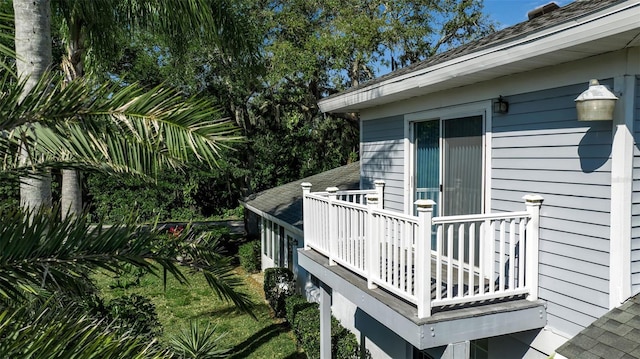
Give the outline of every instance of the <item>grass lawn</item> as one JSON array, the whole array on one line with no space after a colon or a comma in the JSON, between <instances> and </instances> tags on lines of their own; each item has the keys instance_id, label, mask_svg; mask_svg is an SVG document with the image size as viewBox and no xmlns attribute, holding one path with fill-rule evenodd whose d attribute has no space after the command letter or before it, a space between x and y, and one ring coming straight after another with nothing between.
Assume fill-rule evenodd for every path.
<instances>
[{"instance_id":1,"label":"grass lawn","mask_svg":"<svg viewBox=\"0 0 640 359\"><path fill-rule=\"evenodd\" d=\"M138 294L149 298L154 304L163 327L162 341L184 328L188 328L189 320L200 320L201 326L210 323L217 326L217 333L227 332L226 336L222 339L222 346L232 349L230 359L246 358L276 358L299 359L307 357L297 350L294 337L286 324L273 318L269 306L265 302L261 284L238 268L237 272L245 281L244 292L248 293L257 305L255 311L258 321L248 315L237 312L232 305L218 299L200 274L187 274L190 285L181 285L172 277L168 277L166 293L163 289L162 279L149 275L142 277L139 285L126 288L110 288L115 282L112 278L105 275L98 275L96 279L105 301L126 294Z\"/></svg>"}]
</instances>

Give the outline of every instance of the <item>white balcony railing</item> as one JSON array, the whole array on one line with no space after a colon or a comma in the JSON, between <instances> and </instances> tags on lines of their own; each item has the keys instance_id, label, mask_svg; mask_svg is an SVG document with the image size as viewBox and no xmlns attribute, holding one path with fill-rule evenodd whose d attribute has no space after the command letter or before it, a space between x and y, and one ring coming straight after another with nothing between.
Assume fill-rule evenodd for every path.
<instances>
[{"instance_id":1,"label":"white balcony railing","mask_svg":"<svg viewBox=\"0 0 640 359\"><path fill-rule=\"evenodd\" d=\"M303 184L305 249L311 248L328 257L330 265L340 265L367 279L370 288L380 287L416 305L420 319L430 316L434 307L477 302L523 295L532 300L537 299L538 277L538 226L541 197L534 195L525 196L526 211L443 217L432 217L434 202L430 200L417 200L418 217L382 209L383 182L376 182L376 189L365 191L340 191L336 188L328 188L326 192L310 193L310 183Z\"/></svg>"}]
</instances>

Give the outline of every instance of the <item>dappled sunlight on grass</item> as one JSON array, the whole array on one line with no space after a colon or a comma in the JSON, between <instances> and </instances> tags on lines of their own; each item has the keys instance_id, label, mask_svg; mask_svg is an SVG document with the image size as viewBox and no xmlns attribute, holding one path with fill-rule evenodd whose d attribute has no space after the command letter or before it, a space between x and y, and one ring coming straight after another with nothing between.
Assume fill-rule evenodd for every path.
<instances>
[{"instance_id":1,"label":"dappled sunlight on grass","mask_svg":"<svg viewBox=\"0 0 640 359\"><path fill-rule=\"evenodd\" d=\"M272 317L270 307L265 303L261 285L239 268L236 272L246 281L242 291L250 295L255 305L255 313L257 320L235 309L233 305L217 298L201 275L185 272L189 280L189 285L182 285L172 277L167 278L167 290L163 290L163 278L150 275L142 277L139 285L126 288L110 288L116 281L105 275L96 275L96 279L102 294L106 301L122 295L137 294L145 296L153 302L163 327L163 336L160 341L165 343L169 336L177 334L183 328L187 328L190 320L198 320L205 326L207 322L217 326L216 333L228 333L221 341L222 345L231 350L231 359L248 358L276 358L301 359L307 356L298 352L293 335L286 324Z\"/></svg>"}]
</instances>

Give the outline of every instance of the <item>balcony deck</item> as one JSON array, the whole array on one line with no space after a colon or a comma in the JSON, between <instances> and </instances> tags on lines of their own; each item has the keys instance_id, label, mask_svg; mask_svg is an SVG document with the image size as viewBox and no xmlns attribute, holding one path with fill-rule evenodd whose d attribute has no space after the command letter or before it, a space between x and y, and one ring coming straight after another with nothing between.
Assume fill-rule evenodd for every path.
<instances>
[{"instance_id":1,"label":"balcony deck","mask_svg":"<svg viewBox=\"0 0 640 359\"><path fill-rule=\"evenodd\" d=\"M446 345L450 343L476 339L541 328L546 324L546 309L543 301L525 299L523 295L516 297L497 299L480 303L468 303L439 308L428 317L420 318L416 306L382 288L369 289L366 279L340 265L329 265L329 258L312 249L299 249L299 264L325 284L358 306L362 310L356 313L356 328L361 321L363 326L370 325L368 321L361 317L370 317L395 332L418 349L423 349ZM436 295L432 287L431 297L435 299Z\"/></svg>"}]
</instances>

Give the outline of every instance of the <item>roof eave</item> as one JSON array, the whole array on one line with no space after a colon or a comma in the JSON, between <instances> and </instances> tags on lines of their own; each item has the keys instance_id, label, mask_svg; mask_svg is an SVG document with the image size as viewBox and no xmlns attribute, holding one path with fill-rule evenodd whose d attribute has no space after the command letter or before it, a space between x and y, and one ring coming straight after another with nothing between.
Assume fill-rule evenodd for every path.
<instances>
[{"instance_id":1,"label":"roof eave","mask_svg":"<svg viewBox=\"0 0 640 359\"><path fill-rule=\"evenodd\" d=\"M318 104L321 112L351 112L417 96L467 85L533 69L557 64L621 49L628 45L620 46L614 41L601 41L624 33L632 37L640 34L640 23L637 19L640 14L640 0L621 4L590 15L537 32L499 45L473 52L463 56L378 83L321 100ZM583 46L591 43L598 43L598 46ZM556 55L564 51L563 57Z\"/></svg>"}]
</instances>

